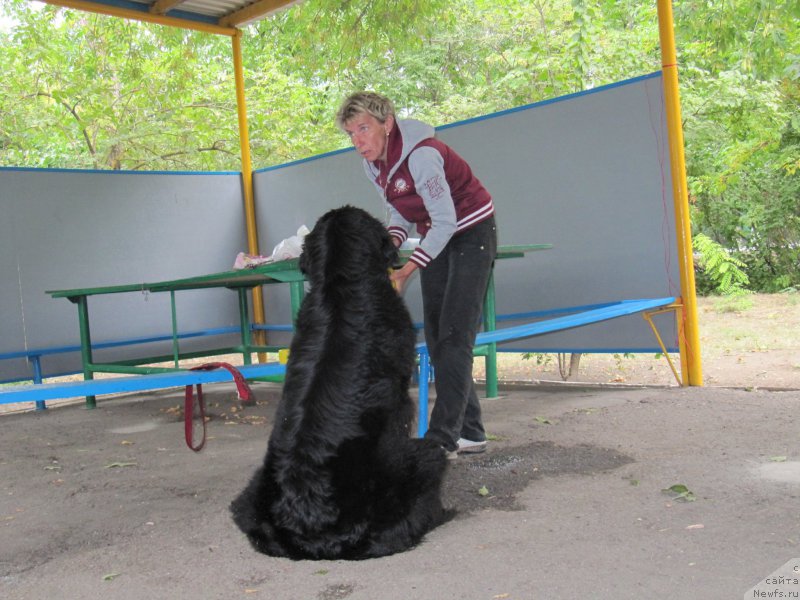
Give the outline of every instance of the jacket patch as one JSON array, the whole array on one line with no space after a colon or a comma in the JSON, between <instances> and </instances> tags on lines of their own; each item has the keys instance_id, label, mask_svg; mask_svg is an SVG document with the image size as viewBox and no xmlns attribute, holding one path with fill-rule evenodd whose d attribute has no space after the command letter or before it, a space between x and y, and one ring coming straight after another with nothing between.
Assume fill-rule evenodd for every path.
<instances>
[{"instance_id":1,"label":"jacket patch","mask_svg":"<svg viewBox=\"0 0 800 600\"><path fill-rule=\"evenodd\" d=\"M398 177L393 183L394 191L397 193L403 193L407 192L410 188L409 184L403 177Z\"/></svg>"},{"instance_id":2,"label":"jacket patch","mask_svg":"<svg viewBox=\"0 0 800 600\"><path fill-rule=\"evenodd\" d=\"M437 200L445 194L445 189L442 184L440 176L436 176L425 181L424 185L429 195L433 200Z\"/></svg>"}]
</instances>

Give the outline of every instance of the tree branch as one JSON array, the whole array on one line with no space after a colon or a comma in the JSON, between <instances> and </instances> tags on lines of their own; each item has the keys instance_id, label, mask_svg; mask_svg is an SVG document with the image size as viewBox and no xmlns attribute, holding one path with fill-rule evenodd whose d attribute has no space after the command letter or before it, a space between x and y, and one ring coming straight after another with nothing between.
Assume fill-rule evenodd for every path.
<instances>
[{"instance_id":1,"label":"tree branch","mask_svg":"<svg viewBox=\"0 0 800 600\"><path fill-rule=\"evenodd\" d=\"M87 130L83 124L81 118L77 112L77 108L71 106L63 100L56 99L53 95L47 92L38 91L35 95L37 97L45 97L52 100L66 109L73 117L79 125L80 129L90 153L92 156L96 156L96 150L91 140Z\"/></svg>"}]
</instances>

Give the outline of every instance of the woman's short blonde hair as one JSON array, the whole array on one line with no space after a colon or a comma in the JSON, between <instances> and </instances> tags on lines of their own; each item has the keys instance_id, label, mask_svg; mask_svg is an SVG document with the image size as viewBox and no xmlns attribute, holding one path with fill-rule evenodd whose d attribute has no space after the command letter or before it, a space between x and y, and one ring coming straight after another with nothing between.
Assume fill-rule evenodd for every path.
<instances>
[{"instance_id":1,"label":"woman's short blonde hair","mask_svg":"<svg viewBox=\"0 0 800 600\"><path fill-rule=\"evenodd\" d=\"M346 98L337 112L336 117L336 125L343 130L346 123L359 114L366 113L371 115L376 118L379 122L384 123L389 116L395 116L395 110L392 101L388 98L380 94L373 92L357 92Z\"/></svg>"}]
</instances>

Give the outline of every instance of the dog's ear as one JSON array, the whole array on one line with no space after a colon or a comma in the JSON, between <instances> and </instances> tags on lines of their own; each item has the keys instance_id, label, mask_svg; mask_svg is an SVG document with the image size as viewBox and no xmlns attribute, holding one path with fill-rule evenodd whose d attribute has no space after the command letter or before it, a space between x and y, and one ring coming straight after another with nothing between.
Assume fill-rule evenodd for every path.
<instances>
[{"instance_id":1,"label":"dog's ear","mask_svg":"<svg viewBox=\"0 0 800 600\"><path fill-rule=\"evenodd\" d=\"M302 250L298 262L298 267L308 281L315 282L321 274L321 269L325 261L324 255L326 246L325 239L327 235L328 224L330 220L330 216L324 216L317 221L311 232L304 237Z\"/></svg>"}]
</instances>

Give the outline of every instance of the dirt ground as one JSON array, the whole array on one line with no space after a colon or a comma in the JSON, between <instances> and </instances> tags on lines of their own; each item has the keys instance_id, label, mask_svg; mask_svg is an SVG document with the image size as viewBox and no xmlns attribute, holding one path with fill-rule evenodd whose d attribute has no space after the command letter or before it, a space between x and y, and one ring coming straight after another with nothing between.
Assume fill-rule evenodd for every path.
<instances>
[{"instance_id":1,"label":"dirt ground","mask_svg":"<svg viewBox=\"0 0 800 600\"><path fill-rule=\"evenodd\" d=\"M205 386L212 414L206 448L196 455L183 440L182 389L101 400L94 411L75 403L37 412L4 414L0 419L0 599L149 599L392 600L437 599L472 600L573 598L752 598L777 589L768 576L784 565L800 563L800 469L798 303L784 297L785 305L753 306L755 330L745 329L738 313L702 306L702 333L726 327L731 333L708 344L717 350L704 350L704 367L709 376L724 373L726 383L679 389L674 381L652 386L633 385L639 357L623 359L625 385L607 383L621 376L617 364L600 385L541 383L530 385L503 384L499 398L482 400L490 441L488 453L451 462L444 492L445 503L458 509L458 517L430 533L416 549L394 556L362 562L277 560L255 553L232 523L226 508L262 459L280 391L278 384L254 384L259 405L241 409L231 385ZM789 583L783 598L800 596L800 585ZM784 325L772 328L771 314Z\"/></svg>"},{"instance_id":2,"label":"dirt ground","mask_svg":"<svg viewBox=\"0 0 800 600\"><path fill-rule=\"evenodd\" d=\"M698 298L698 314L704 384L715 386L774 389L800 389L800 293L758 294L735 299L714 297ZM651 354L619 355L583 354L578 372L565 380L602 384L609 383L643 385L677 385L676 380L665 358ZM558 356L551 354L523 359L521 355L500 353L498 365L500 377L509 382L563 382ZM476 377L483 378L483 365L476 361ZM679 370L679 357L675 354L673 360ZM569 359L567 355L563 371L568 371Z\"/></svg>"}]
</instances>

